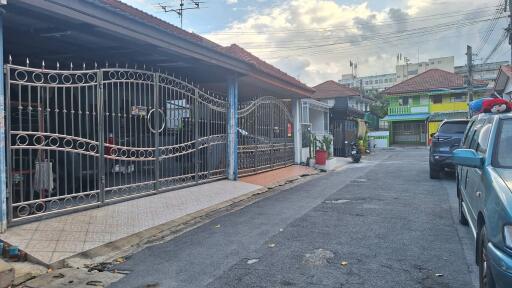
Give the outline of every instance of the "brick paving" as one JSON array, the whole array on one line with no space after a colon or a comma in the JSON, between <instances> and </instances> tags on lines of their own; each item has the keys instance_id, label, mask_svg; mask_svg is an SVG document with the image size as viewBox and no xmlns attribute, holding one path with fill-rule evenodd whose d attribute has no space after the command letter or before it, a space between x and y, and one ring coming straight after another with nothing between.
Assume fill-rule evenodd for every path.
<instances>
[{"instance_id":1,"label":"brick paving","mask_svg":"<svg viewBox=\"0 0 512 288\"><path fill-rule=\"evenodd\" d=\"M85 211L79 212L9 228L6 233L0 235L0 239L17 246L21 249L42 262L49 264L102 245L173 220L257 190L263 189L261 186L245 182L224 180L154 195Z\"/></svg>"},{"instance_id":2,"label":"brick paving","mask_svg":"<svg viewBox=\"0 0 512 288\"><path fill-rule=\"evenodd\" d=\"M303 175L309 175L318 173L315 169L305 166L293 165L283 168L274 170L240 178L240 181L247 183L258 185L269 188L277 186L282 184L287 181L295 179Z\"/></svg>"}]
</instances>

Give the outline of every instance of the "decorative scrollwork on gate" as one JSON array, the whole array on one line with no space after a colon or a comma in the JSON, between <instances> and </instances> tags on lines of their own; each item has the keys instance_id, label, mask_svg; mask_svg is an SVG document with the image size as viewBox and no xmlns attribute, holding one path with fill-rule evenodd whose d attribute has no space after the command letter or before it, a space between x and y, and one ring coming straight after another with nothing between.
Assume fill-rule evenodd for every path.
<instances>
[{"instance_id":1,"label":"decorative scrollwork on gate","mask_svg":"<svg viewBox=\"0 0 512 288\"><path fill-rule=\"evenodd\" d=\"M239 144L238 149L239 153L238 156L239 174L244 175L277 168L293 163L293 136L291 133L292 117L286 104L281 100L271 96L266 96L251 102L240 103L238 111L240 133L238 138Z\"/></svg>"},{"instance_id":2,"label":"decorative scrollwork on gate","mask_svg":"<svg viewBox=\"0 0 512 288\"><path fill-rule=\"evenodd\" d=\"M110 202L154 192L173 186L190 185L225 176L226 162L226 116L228 104L224 96L202 90L184 80L157 72L133 69L111 68L88 70L52 70L6 65L8 128L8 162L10 198L9 211L10 223L26 218L36 218L45 214L65 210L71 211L80 206L97 205L98 201Z\"/></svg>"},{"instance_id":3,"label":"decorative scrollwork on gate","mask_svg":"<svg viewBox=\"0 0 512 288\"><path fill-rule=\"evenodd\" d=\"M171 76L163 74L159 74L159 85L176 89L205 104L206 104L212 109L222 112L226 112L228 105L227 101L221 96L214 93L206 92L180 79L175 78Z\"/></svg>"}]
</instances>

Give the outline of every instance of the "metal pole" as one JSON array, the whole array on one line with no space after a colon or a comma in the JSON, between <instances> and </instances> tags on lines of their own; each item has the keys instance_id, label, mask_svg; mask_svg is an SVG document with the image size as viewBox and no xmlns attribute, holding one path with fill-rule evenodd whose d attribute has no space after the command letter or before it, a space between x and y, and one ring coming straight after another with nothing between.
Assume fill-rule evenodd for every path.
<instances>
[{"instance_id":1,"label":"metal pole","mask_svg":"<svg viewBox=\"0 0 512 288\"><path fill-rule=\"evenodd\" d=\"M105 186L106 182L105 175L105 161L106 163L105 153L104 128L105 130L104 113L104 98L103 91L104 93L103 80L103 72L100 68L98 71L97 81L98 89L97 96L98 128L98 149L99 155L98 160L99 165L98 169L99 177L99 196L98 198L100 203L105 203Z\"/></svg>"},{"instance_id":2,"label":"metal pole","mask_svg":"<svg viewBox=\"0 0 512 288\"><path fill-rule=\"evenodd\" d=\"M234 75L228 78L228 96L229 106L227 116L227 132L228 136L227 155L227 161L228 165L227 174L229 180L237 180L238 176L238 114L238 77Z\"/></svg>"},{"instance_id":3,"label":"metal pole","mask_svg":"<svg viewBox=\"0 0 512 288\"><path fill-rule=\"evenodd\" d=\"M512 65L512 0L508 0L509 15L509 24L507 30L507 31L509 35L509 44L511 47L511 62L510 62Z\"/></svg>"},{"instance_id":4,"label":"metal pole","mask_svg":"<svg viewBox=\"0 0 512 288\"><path fill-rule=\"evenodd\" d=\"M467 56L468 76L468 100L467 98L468 103L472 102L473 100L473 77L472 48L471 46L467 45L467 50L466 54Z\"/></svg>"},{"instance_id":5,"label":"metal pole","mask_svg":"<svg viewBox=\"0 0 512 288\"><path fill-rule=\"evenodd\" d=\"M4 82L4 73L0 73L0 140L0 233L4 232L7 228L7 207L6 203L7 197L6 168L6 151L5 116L5 93L3 84ZM6 12L2 9L0 9L0 62L3 66L4 61L3 56L3 14Z\"/></svg>"}]
</instances>

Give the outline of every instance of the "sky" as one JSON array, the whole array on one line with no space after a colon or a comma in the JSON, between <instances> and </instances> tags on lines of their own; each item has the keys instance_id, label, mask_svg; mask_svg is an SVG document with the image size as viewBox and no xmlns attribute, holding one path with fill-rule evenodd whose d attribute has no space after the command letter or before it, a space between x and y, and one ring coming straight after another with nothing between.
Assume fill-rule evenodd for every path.
<instances>
[{"instance_id":1,"label":"sky","mask_svg":"<svg viewBox=\"0 0 512 288\"><path fill-rule=\"evenodd\" d=\"M496 47L502 37L508 20L502 6L503 0L370 0L366 1L348 0L203 0L202 9L185 11L183 22L184 29L201 35L222 45L236 43L257 56L307 84L313 86L327 80L340 80L342 74L351 74L349 62L358 62L358 76L374 75L394 72L398 53L414 62L423 61L436 57L455 56L455 65L464 65L466 61L466 45L473 45L475 63L501 61L510 59L510 47L506 39L502 39L503 44ZM162 11L158 4L175 6L180 0L122 0L127 3L178 26L180 22L176 13Z\"/></svg>"}]
</instances>

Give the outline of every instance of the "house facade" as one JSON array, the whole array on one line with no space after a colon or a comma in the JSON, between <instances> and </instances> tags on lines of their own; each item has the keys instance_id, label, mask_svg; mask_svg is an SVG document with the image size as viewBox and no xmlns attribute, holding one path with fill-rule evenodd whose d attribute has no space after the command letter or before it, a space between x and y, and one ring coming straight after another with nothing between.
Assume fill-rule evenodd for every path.
<instances>
[{"instance_id":1,"label":"house facade","mask_svg":"<svg viewBox=\"0 0 512 288\"><path fill-rule=\"evenodd\" d=\"M300 163L306 163L308 158L314 158L315 151L312 150L313 146L311 142L314 141L313 137L318 140L322 140L324 136L331 138L333 137L329 130L330 124L330 110L333 105L328 103L309 98L301 99L301 114L300 121L301 119L302 146ZM331 148L330 155L333 155L332 146Z\"/></svg>"},{"instance_id":2,"label":"house facade","mask_svg":"<svg viewBox=\"0 0 512 288\"><path fill-rule=\"evenodd\" d=\"M436 132L441 122L447 119L453 119L466 118L468 109L467 98L468 89L464 82L464 77L453 73L438 69L431 69L416 76L391 87L384 92L389 102L388 115L383 119L389 122L390 138L391 144L428 145L431 134ZM473 80L475 99L482 95L486 90L487 82L479 80Z\"/></svg>"},{"instance_id":3,"label":"house facade","mask_svg":"<svg viewBox=\"0 0 512 288\"><path fill-rule=\"evenodd\" d=\"M329 119L329 129L333 137L333 144L334 156L343 157L348 157L350 150L350 143L365 135L360 135L362 130L366 130L365 115L370 111L370 104L374 101L370 97L361 95L359 91L343 85L331 80L317 85L313 87L316 91L312 97L316 100L324 102L332 105Z\"/></svg>"},{"instance_id":4,"label":"house facade","mask_svg":"<svg viewBox=\"0 0 512 288\"><path fill-rule=\"evenodd\" d=\"M9 225L16 225L74 211L98 207L149 195L226 178L236 180L239 176L277 168L296 163L300 155L300 99L311 96L314 90L236 45L222 46L198 35L184 30L117 0L70 1L66 0L45 1L17 0L2 6L0 33L4 41L0 41L0 59L5 72L1 74L0 102L6 106L0 105L0 114L5 115L5 123L0 126L0 152L5 158L0 159L0 211L0 233Z\"/></svg>"}]
</instances>

